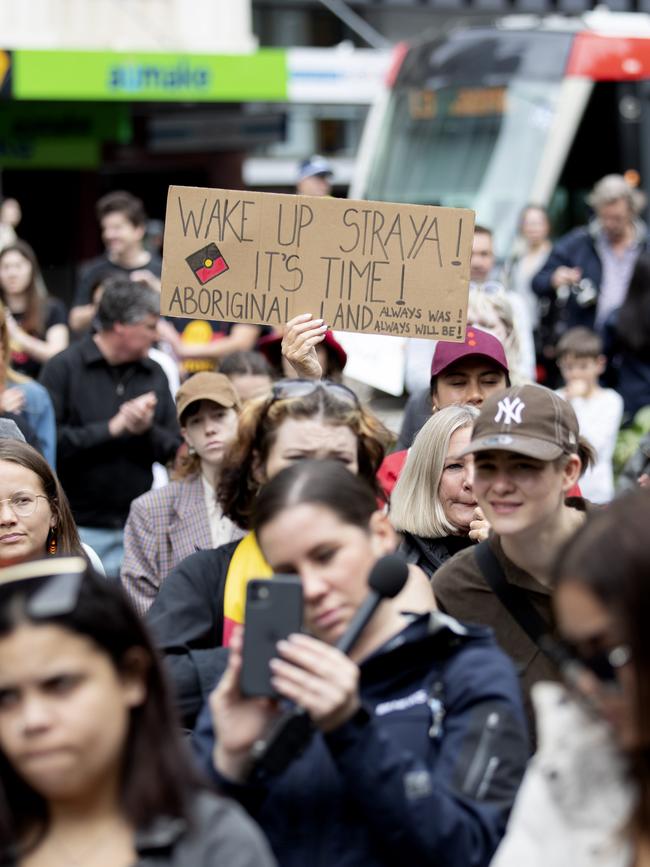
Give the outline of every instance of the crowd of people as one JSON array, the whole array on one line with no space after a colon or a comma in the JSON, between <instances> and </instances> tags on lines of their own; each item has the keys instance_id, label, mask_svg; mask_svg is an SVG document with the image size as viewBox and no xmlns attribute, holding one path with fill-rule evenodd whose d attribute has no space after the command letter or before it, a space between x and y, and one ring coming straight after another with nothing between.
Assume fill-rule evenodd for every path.
<instances>
[{"instance_id":1,"label":"crowd of people","mask_svg":"<svg viewBox=\"0 0 650 867\"><path fill-rule=\"evenodd\" d=\"M407 355L410 394L398 437L380 421L345 374L347 354L325 323L306 310L276 332L257 326L159 317L161 256L147 246L145 208L130 192L109 192L96 206L105 252L81 268L72 310L48 294L34 249L21 239L18 203L0 211L0 449L0 864L18 867L168 865L181 867L337 865L650 867L650 741L647 618L649 612L650 432L618 479L613 462L618 432L650 403L650 254L640 192L613 174L597 182L589 198L594 220L552 243L549 215L535 204L525 209L512 256L497 264L488 227L475 227L466 331L462 342L414 341ZM250 661L252 587L267 608L281 580L299 588L303 628L285 634L266 623L273 656L263 667L270 691L249 693L241 676ZM316 156L301 165L301 192L328 195L331 168Z\"/></svg>"}]
</instances>

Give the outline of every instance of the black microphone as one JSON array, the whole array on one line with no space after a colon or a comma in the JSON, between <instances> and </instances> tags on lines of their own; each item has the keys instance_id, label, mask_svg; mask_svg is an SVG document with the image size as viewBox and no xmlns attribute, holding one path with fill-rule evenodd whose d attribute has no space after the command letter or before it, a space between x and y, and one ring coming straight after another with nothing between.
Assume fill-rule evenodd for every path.
<instances>
[{"instance_id":1,"label":"black microphone","mask_svg":"<svg viewBox=\"0 0 650 867\"><path fill-rule=\"evenodd\" d=\"M274 721L267 732L253 746L250 757L249 779L255 773L278 774L305 750L314 733L314 727L307 713L303 708L294 705ZM357 641L383 599L393 598L403 589L408 577L408 567L403 558L394 553L383 557L376 562L371 571L368 580L370 591L336 645L343 653L348 654Z\"/></svg>"},{"instance_id":2,"label":"black microphone","mask_svg":"<svg viewBox=\"0 0 650 867\"><path fill-rule=\"evenodd\" d=\"M408 577L408 567L404 559L396 554L390 554L379 559L372 568L368 580L370 591L336 645L337 648L347 655L352 649L383 599L392 598L399 594L405 585Z\"/></svg>"}]
</instances>

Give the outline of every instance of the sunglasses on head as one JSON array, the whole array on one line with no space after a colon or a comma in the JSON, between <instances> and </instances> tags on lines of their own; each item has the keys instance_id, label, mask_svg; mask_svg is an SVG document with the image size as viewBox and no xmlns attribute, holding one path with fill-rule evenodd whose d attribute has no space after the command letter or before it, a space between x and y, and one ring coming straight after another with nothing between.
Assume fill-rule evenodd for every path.
<instances>
[{"instance_id":1,"label":"sunglasses on head","mask_svg":"<svg viewBox=\"0 0 650 867\"><path fill-rule=\"evenodd\" d=\"M344 385L325 380L284 379L273 384L270 405L274 402L279 400L306 397L320 390L324 391L341 402L355 409L360 409L360 402L354 391Z\"/></svg>"},{"instance_id":2,"label":"sunglasses on head","mask_svg":"<svg viewBox=\"0 0 650 867\"><path fill-rule=\"evenodd\" d=\"M25 603L25 610L29 617L36 619L43 619L70 614L77 606L84 579L88 569L86 561L81 557L61 557L27 562L0 569L0 600L20 591L23 582L34 579L44 579L33 592L28 593Z\"/></svg>"}]
</instances>

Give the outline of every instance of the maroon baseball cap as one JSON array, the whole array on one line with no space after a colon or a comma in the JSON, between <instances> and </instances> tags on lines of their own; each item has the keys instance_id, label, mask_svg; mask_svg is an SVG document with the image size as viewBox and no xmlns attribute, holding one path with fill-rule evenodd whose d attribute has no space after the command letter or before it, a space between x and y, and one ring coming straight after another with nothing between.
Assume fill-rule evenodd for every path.
<instances>
[{"instance_id":1,"label":"maroon baseball cap","mask_svg":"<svg viewBox=\"0 0 650 867\"><path fill-rule=\"evenodd\" d=\"M431 378L436 377L449 366L464 358L478 356L491 361L503 369L505 373L509 373L508 363L502 343L493 335L474 326L467 326L466 335L464 343L454 343L446 341L439 341L436 346L433 357L431 368Z\"/></svg>"}]
</instances>

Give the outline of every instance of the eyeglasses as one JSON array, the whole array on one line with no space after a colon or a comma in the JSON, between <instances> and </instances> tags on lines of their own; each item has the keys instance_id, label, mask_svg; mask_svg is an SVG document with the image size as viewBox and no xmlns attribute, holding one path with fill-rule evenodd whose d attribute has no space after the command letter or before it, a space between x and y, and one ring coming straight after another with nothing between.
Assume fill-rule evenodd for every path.
<instances>
[{"instance_id":1,"label":"eyeglasses","mask_svg":"<svg viewBox=\"0 0 650 867\"><path fill-rule=\"evenodd\" d=\"M360 402L354 391L344 385L325 380L286 379L277 382L272 386L270 405L275 401L309 396L319 390L325 391L343 403L348 405L355 409L360 409Z\"/></svg>"},{"instance_id":2,"label":"eyeglasses","mask_svg":"<svg viewBox=\"0 0 650 867\"><path fill-rule=\"evenodd\" d=\"M84 578L88 569L86 561L81 557L61 557L27 562L0 569L0 594L5 595L7 591L19 590L23 581L38 578L47 579L27 596L25 606L27 614L35 619L44 619L71 613L77 606Z\"/></svg>"},{"instance_id":3,"label":"eyeglasses","mask_svg":"<svg viewBox=\"0 0 650 867\"><path fill-rule=\"evenodd\" d=\"M3 503L9 503L10 508L17 517L29 517L35 512L38 499L42 498L48 501L48 497L41 495L36 495L25 492L14 494L11 498L0 499L0 508Z\"/></svg>"}]
</instances>

